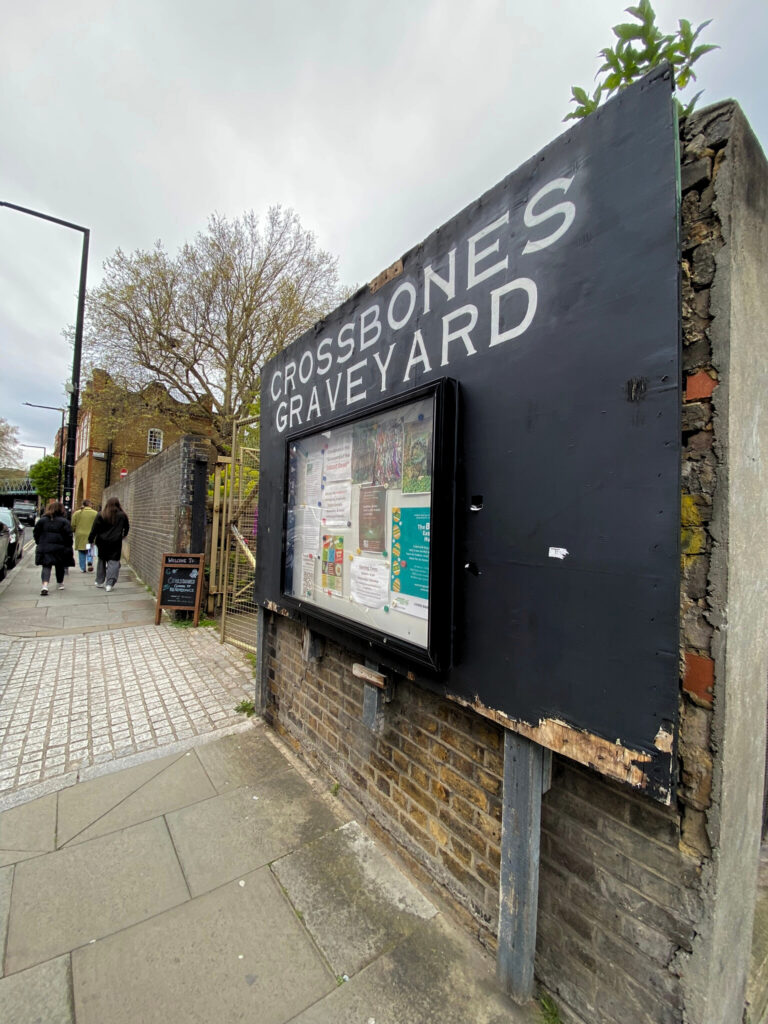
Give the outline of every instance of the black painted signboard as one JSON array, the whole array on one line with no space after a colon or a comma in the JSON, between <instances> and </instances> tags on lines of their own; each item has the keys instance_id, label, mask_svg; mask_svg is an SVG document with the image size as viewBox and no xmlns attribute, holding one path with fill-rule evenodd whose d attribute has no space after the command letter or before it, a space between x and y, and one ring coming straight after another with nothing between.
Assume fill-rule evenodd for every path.
<instances>
[{"instance_id":1,"label":"black painted signboard","mask_svg":"<svg viewBox=\"0 0 768 1024\"><path fill-rule=\"evenodd\" d=\"M179 554L163 554L156 607L155 623L159 623L162 609L185 610L194 612L194 626L198 624L204 565L204 554Z\"/></svg>"},{"instance_id":2,"label":"black painted signboard","mask_svg":"<svg viewBox=\"0 0 768 1024\"><path fill-rule=\"evenodd\" d=\"M668 69L659 69L572 128L448 222L265 366L262 373L261 488L255 594L262 606L288 608L346 645L554 748L666 800L672 791L678 695L680 467L680 336L677 127ZM407 410L400 418L397 436L387 439L376 410L384 403L390 409L441 378L455 381L458 396L450 493L440 496L443 526L439 542L432 536L429 575L416 576L418 509L435 508L429 435ZM321 536L317 572L290 564L291 588L286 587L286 540L300 472L307 472L321 520L327 494L331 523L325 563ZM450 610L427 628L441 630L448 652L428 669L394 644L406 620L390 618L432 608L439 564L440 599ZM372 563L356 575L363 599L377 605L368 631L347 614L355 603L349 559L357 550ZM291 446L323 435L335 431L329 464L292 464ZM412 554L396 575L393 556L393 508L409 507L400 527ZM418 599L409 610L392 604L397 579ZM410 463L387 477L375 471L376 458L405 459ZM337 582L328 571L331 553L344 567ZM390 559L389 583L373 562ZM385 498L361 487L396 489ZM356 418L370 436L354 436Z\"/></svg>"}]
</instances>

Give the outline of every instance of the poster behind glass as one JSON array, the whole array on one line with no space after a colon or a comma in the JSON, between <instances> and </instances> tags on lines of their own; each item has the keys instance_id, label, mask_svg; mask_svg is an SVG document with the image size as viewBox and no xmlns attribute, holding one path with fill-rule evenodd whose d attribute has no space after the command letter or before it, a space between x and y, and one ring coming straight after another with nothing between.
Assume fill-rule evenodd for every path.
<instances>
[{"instance_id":1,"label":"poster behind glass","mask_svg":"<svg viewBox=\"0 0 768 1024\"><path fill-rule=\"evenodd\" d=\"M429 635L431 513L433 469L434 395L289 442L288 479L283 581L285 595L426 649Z\"/></svg>"}]
</instances>

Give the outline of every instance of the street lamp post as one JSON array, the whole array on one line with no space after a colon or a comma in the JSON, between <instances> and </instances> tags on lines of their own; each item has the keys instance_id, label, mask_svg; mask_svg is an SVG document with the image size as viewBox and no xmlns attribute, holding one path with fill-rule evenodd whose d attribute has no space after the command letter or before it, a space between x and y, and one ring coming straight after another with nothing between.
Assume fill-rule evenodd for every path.
<instances>
[{"instance_id":1,"label":"street lamp post","mask_svg":"<svg viewBox=\"0 0 768 1024\"><path fill-rule=\"evenodd\" d=\"M22 403L26 406L56 411L61 413L61 425L59 437L59 470L57 486L57 493L60 498L63 490L61 488L62 480L63 456L63 442L64 420L66 409L59 407L50 407L46 405L41 405L33 403L26 402Z\"/></svg>"},{"instance_id":2,"label":"street lamp post","mask_svg":"<svg viewBox=\"0 0 768 1024\"><path fill-rule=\"evenodd\" d=\"M67 512L71 514L73 507L74 473L75 453L78 413L80 370L83 331L90 229L49 215L0 200L0 206L82 232L83 239L75 334L73 353L72 386L67 433L66 461L64 471L63 503Z\"/></svg>"}]
</instances>

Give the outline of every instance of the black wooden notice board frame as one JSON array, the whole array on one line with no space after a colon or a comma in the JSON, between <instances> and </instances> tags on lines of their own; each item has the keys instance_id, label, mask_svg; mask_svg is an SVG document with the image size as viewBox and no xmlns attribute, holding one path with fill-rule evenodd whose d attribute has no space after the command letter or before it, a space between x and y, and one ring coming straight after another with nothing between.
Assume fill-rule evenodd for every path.
<instances>
[{"instance_id":1,"label":"black wooden notice board frame","mask_svg":"<svg viewBox=\"0 0 768 1024\"><path fill-rule=\"evenodd\" d=\"M155 624L159 624L162 610L185 610L194 612L193 625L198 626L203 581L205 553L194 554L182 553L165 553L162 558L161 571L157 594ZM194 600L194 604L186 603L166 603L163 599L164 589L168 590L167 576L168 570L180 568L198 571Z\"/></svg>"}]
</instances>

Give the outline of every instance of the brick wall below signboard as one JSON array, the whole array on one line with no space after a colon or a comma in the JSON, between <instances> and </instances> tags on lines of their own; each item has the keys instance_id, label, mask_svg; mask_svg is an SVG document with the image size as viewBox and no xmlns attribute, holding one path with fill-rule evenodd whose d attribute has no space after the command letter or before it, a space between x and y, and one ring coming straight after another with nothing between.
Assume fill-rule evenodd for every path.
<instances>
[{"instance_id":1,"label":"brick wall below signboard","mask_svg":"<svg viewBox=\"0 0 768 1024\"><path fill-rule=\"evenodd\" d=\"M343 649L329 641L319 662L303 661L301 625L281 616L268 614L265 641L265 665L269 686L266 719L304 758L338 784L340 794L370 829L399 853L425 882L441 885L460 921L491 951L495 951L498 909L503 753L503 729L472 712L400 679L377 733L363 724L363 682L352 674L352 659ZM556 757L551 791L544 797L536 976L558 998L564 1021L670 1022L679 1020L680 991L675 958L690 952L697 913L698 859L680 851L679 815L571 763ZM616 1006L617 1016L598 1016L595 1007Z\"/></svg>"}]
</instances>

